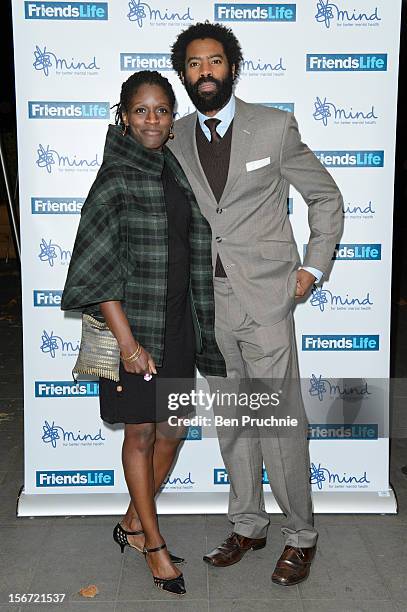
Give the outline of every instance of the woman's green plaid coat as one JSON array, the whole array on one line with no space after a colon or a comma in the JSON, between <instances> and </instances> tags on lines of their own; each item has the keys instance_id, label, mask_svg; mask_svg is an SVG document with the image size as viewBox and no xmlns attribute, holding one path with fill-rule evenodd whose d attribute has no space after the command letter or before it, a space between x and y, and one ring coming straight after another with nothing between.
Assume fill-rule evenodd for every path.
<instances>
[{"instance_id":1,"label":"woman's green plaid coat","mask_svg":"<svg viewBox=\"0 0 407 612\"><path fill-rule=\"evenodd\" d=\"M225 363L216 343L214 332L214 304L211 257L211 229L201 213L189 184L179 164L167 147L160 151L152 151L143 147L130 135L122 136L119 126L109 126L102 165L82 209L81 218L61 303L62 310L79 310L103 319L98 306L103 301L118 300L122 302L134 336L152 355L158 367L162 364L165 327L168 255L167 216L161 176L165 161L190 202L192 214L190 229L190 286L197 338L196 366L203 375L226 376Z\"/></svg>"}]
</instances>

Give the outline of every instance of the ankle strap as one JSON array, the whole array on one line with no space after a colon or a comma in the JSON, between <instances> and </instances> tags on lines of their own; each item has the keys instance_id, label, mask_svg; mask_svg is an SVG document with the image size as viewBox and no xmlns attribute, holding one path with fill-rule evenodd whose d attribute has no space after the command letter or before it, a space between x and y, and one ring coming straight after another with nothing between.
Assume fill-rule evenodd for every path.
<instances>
[{"instance_id":1,"label":"ankle strap","mask_svg":"<svg viewBox=\"0 0 407 612\"><path fill-rule=\"evenodd\" d=\"M163 544L157 547L148 549L146 548L143 549L143 552L146 553L150 553L157 552L166 548L166 544L164 542Z\"/></svg>"},{"instance_id":2,"label":"ankle strap","mask_svg":"<svg viewBox=\"0 0 407 612\"><path fill-rule=\"evenodd\" d=\"M122 531L127 535L140 535L144 534L144 532L143 530L133 531L127 531L123 528L121 524L119 522L119 526Z\"/></svg>"}]
</instances>

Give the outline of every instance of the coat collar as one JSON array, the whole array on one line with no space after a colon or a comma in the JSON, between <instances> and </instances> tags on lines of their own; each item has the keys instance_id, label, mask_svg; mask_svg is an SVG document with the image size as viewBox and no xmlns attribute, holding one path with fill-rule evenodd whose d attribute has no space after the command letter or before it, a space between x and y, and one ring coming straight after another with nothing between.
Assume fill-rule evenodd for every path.
<instances>
[{"instance_id":1,"label":"coat collar","mask_svg":"<svg viewBox=\"0 0 407 612\"><path fill-rule=\"evenodd\" d=\"M105 144L103 160L106 164L119 164L129 167L133 167L147 174L161 176L164 164L164 156L163 151L150 150L143 146L134 138L130 132L123 136L121 127L114 125L109 125Z\"/></svg>"}]
</instances>

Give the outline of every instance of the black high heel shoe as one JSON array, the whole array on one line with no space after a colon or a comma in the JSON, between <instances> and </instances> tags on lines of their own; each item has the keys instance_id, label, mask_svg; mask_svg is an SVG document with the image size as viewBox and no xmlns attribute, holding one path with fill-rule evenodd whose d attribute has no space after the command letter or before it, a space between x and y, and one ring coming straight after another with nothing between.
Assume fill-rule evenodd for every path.
<instances>
[{"instance_id":1,"label":"black high heel shoe","mask_svg":"<svg viewBox=\"0 0 407 612\"><path fill-rule=\"evenodd\" d=\"M144 554L144 550L134 545L129 543L127 536L130 535L141 535L145 532L142 530L131 532L124 530L124 529L119 522L115 527L113 531L113 538L116 543L120 546L122 554L126 546L134 549L140 553L140 554ZM185 562L185 559L177 556L169 552L170 559L172 563L177 564L181 564Z\"/></svg>"},{"instance_id":2,"label":"black high heel shoe","mask_svg":"<svg viewBox=\"0 0 407 612\"><path fill-rule=\"evenodd\" d=\"M164 579L159 577L153 576L154 584L160 589L175 595L184 595L186 592L183 575L182 573L175 578ZM147 554L157 552L166 548L166 544L164 543L158 547L146 549L148 548L143 548L143 553L146 558Z\"/></svg>"}]
</instances>

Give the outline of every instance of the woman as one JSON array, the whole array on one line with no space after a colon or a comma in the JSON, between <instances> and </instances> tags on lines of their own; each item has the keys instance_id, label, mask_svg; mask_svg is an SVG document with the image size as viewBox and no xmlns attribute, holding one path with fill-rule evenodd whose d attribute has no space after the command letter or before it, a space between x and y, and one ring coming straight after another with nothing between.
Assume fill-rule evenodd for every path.
<instances>
[{"instance_id":1,"label":"woman","mask_svg":"<svg viewBox=\"0 0 407 612\"><path fill-rule=\"evenodd\" d=\"M157 391L158 380L189 379L192 389L195 364L203 375L226 375L224 362L215 341L210 228L200 212L188 182L176 159L164 144L171 137L175 97L170 83L157 72L142 71L134 74L123 84L115 126L109 126L102 165L84 205L62 300L62 310L80 310L106 321L117 340L121 351L120 383L100 378L100 398L101 418L110 423L125 423L122 457L125 477L131 500L126 514L112 533L122 551L127 544L144 554L157 586L171 593L186 593L183 575L173 564L184 560L169 554L158 525L154 499L171 467L180 441L185 434L185 427L169 427L167 397ZM176 415L181 417L191 411L186 407Z\"/></svg>"}]
</instances>

